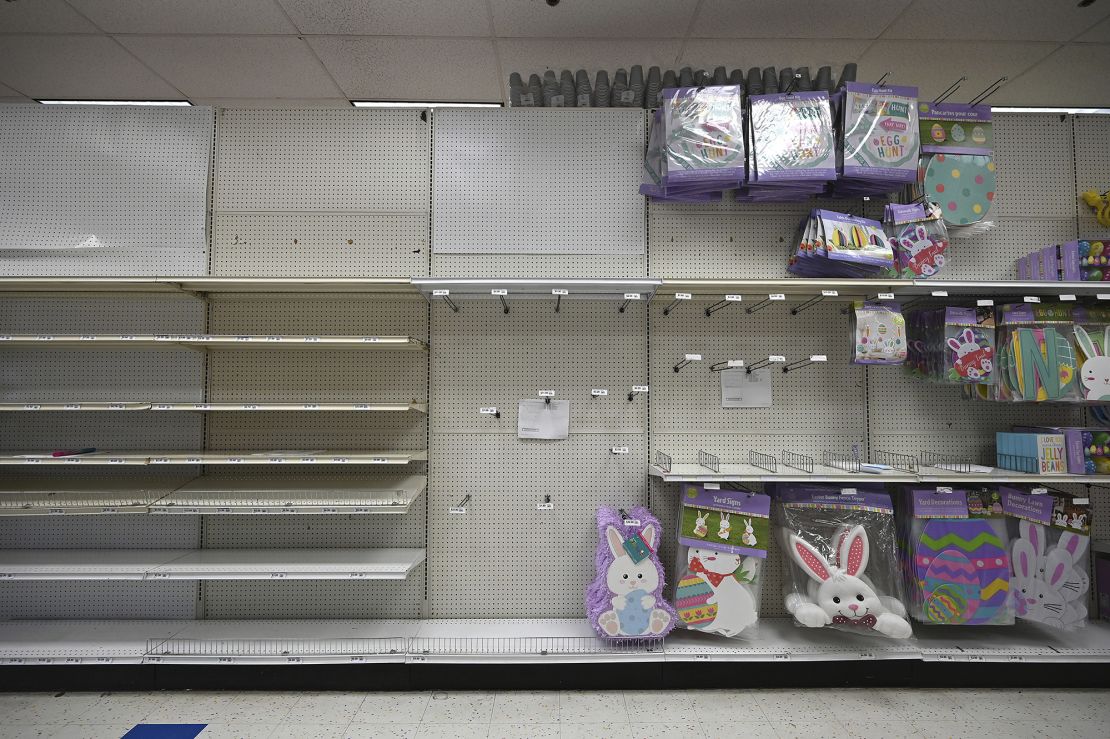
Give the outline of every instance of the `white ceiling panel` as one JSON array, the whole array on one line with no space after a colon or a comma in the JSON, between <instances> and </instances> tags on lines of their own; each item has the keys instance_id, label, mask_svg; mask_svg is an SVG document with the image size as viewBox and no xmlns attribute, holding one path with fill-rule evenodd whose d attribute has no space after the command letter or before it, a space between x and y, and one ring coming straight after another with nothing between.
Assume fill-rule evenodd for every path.
<instances>
[{"instance_id":1,"label":"white ceiling panel","mask_svg":"<svg viewBox=\"0 0 1110 739\"><path fill-rule=\"evenodd\" d=\"M23 97L0 97L0 104L11 104L34 103L31 99Z\"/></svg>"},{"instance_id":2,"label":"white ceiling panel","mask_svg":"<svg viewBox=\"0 0 1110 739\"><path fill-rule=\"evenodd\" d=\"M990 102L997 105L1050 105L1081 107L1110 107L1110 82L1107 77L1107 70L1110 66L1110 45L1096 44L1071 44L1063 47L1032 69L1002 89Z\"/></svg>"},{"instance_id":3,"label":"white ceiling panel","mask_svg":"<svg viewBox=\"0 0 1110 739\"><path fill-rule=\"evenodd\" d=\"M499 37L514 37L649 38L685 35L698 3L687 0L564 0L556 7L551 7L541 0L489 0L493 15L495 34Z\"/></svg>"},{"instance_id":4,"label":"white ceiling panel","mask_svg":"<svg viewBox=\"0 0 1110 739\"><path fill-rule=\"evenodd\" d=\"M895 84L916 85L922 99L933 99L961 76L969 77L952 97L951 102L966 102L1000 77L1007 76L1013 79L1056 49L1056 44L1041 42L886 41L881 40L873 43L859 62L859 79L864 80L877 80L889 71L888 82ZM997 105L1003 97L1004 88L989 100Z\"/></svg>"},{"instance_id":5,"label":"white ceiling panel","mask_svg":"<svg viewBox=\"0 0 1110 739\"><path fill-rule=\"evenodd\" d=\"M732 68L803 66L809 66L813 76L822 65L832 65L834 75L839 75L841 68L845 63L857 61L871 42L866 40L813 40L791 39L778 40L764 39L691 39L687 43L679 65L710 69L719 65L725 65L731 73Z\"/></svg>"},{"instance_id":6,"label":"white ceiling panel","mask_svg":"<svg viewBox=\"0 0 1110 739\"><path fill-rule=\"evenodd\" d=\"M195 105L208 106L222 108L279 109L352 108L350 100L343 98L297 99L219 98L197 98L192 100Z\"/></svg>"},{"instance_id":7,"label":"white ceiling panel","mask_svg":"<svg viewBox=\"0 0 1110 739\"><path fill-rule=\"evenodd\" d=\"M78 99L180 99L182 94L157 76L111 39L105 36L24 35L20 36L0 36L0 79L33 98Z\"/></svg>"},{"instance_id":8,"label":"white ceiling panel","mask_svg":"<svg viewBox=\"0 0 1110 739\"><path fill-rule=\"evenodd\" d=\"M279 0L302 33L311 34L446 36L489 36L491 30L485 0L372 0Z\"/></svg>"},{"instance_id":9,"label":"white ceiling panel","mask_svg":"<svg viewBox=\"0 0 1110 739\"><path fill-rule=\"evenodd\" d=\"M69 0L70 4L108 33L188 33L253 34L297 33L275 0L178 0Z\"/></svg>"},{"instance_id":10,"label":"white ceiling panel","mask_svg":"<svg viewBox=\"0 0 1110 739\"><path fill-rule=\"evenodd\" d=\"M810 0L704 0L690 36L713 38L803 38L826 39L874 38L910 4L910 0L839 0L835 2L816 2Z\"/></svg>"},{"instance_id":11,"label":"white ceiling panel","mask_svg":"<svg viewBox=\"0 0 1110 739\"><path fill-rule=\"evenodd\" d=\"M390 100L492 102L500 99L496 62L492 42L486 39L386 37L310 37L309 42L348 97L353 99Z\"/></svg>"},{"instance_id":12,"label":"white ceiling panel","mask_svg":"<svg viewBox=\"0 0 1110 739\"><path fill-rule=\"evenodd\" d=\"M17 91L10 88L1 83L0 84L0 97L20 97L20 95Z\"/></svg>"},{"instance_id":13,"label":"white ceiling panel","mask_svg":"<svg viewBox=\"0 0 1110 739\"><path fill-rule=\"evenodd\" d=\"M6 33L25 32L62 33L97 32L97 28L68 5L62 0L30 0L19 2L0 2L0 30Z\"/></svg>"},{"instance_id":14,"label":"white ceiling panel","mask_svg":"<svg viewBox=\"0 0 1110 739\"><path fill-rule=\"evenodd\" d=\"M192 98L234 97L239 98L335 98L343 96L304 41L296 37L229 36L159 37L155 36L123 36L118 39L141 59Z\"/></svg>"},{"instance_id":15,"label":"white ceiling panel","mask_svg":"<svg viewBox=\"0 0 1110 739\"><path fill-rule=\"evenodd\" d=\"M1108 17L1077 38L1076 40L1080 42L1091 43L1110 43L1110 15Z\"/></svg>"},{"instance_id":16,"label":"white ceiling panel","mask_svg":"<svg viewBox=\"0 0 1110 739\"><path fill-rule=\"evenodd\" d=\"M887 39L970 39L1051 41L1064 42L1081 33L1110 13L1110 5L1104 0L1086 8L1079 8L1076 0L926 0L915 0L910 7L881 37Z\"/></svg>"},{"instance_id":17,"label":"white ceiling panel","mask_svg":"<svg viewBox=\"0 0 1110 739\"><path fill-rule=\"evenodd\" d=\"M581 69L588 70L592 82L598 69L605 69L611 77L618 67L628 69L631 65L642 64L646 70L649 66L657 65L665 69L673 66L681 48L682 39L502 39L497 41L504 78L501 83L506 89L510 72L519 72L526 77L531 73L541 73L547 69L575 71Z\"/></svg>"}]
</instances>

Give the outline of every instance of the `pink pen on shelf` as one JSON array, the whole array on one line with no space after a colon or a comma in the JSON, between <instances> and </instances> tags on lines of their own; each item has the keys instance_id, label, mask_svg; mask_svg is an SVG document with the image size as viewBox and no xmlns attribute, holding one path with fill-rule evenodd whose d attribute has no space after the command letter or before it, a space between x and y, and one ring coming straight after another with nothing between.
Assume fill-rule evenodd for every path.
<instances>
[{"instance_id":1,"label":"pink pen on shelf","mask_svg":"<svg viewBox=\"0 0 1110 739\"><path fill-rule=\"evenodd\" d=\"M57 450L51 453L51 457L57 457L73 456L97 452L96 448L92 447L87 448L66 450Z\"/></svg>"}]
</instances>

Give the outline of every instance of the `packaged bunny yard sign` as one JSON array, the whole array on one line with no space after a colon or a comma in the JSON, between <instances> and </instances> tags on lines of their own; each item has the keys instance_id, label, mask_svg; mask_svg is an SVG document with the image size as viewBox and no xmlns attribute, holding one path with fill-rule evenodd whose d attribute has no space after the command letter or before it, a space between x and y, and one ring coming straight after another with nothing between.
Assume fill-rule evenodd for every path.
<instances>
[{"instance_id":1,"label":"packaged bunny yard sign","mask_svg":"<svg viewBox=\"0 0 1110 739\"><path fill-rule=\"evenodd\" d=\"M770 500L769 496L743 491L725 491L694 485L683 485L679 521L678 550L675 572L680 574L675 589L675 602L680 620L687 628L734 637L755 624L758 618L761 583L760 570L767 553L770 535L769 515Z\"/></svg>"}]
</instances>

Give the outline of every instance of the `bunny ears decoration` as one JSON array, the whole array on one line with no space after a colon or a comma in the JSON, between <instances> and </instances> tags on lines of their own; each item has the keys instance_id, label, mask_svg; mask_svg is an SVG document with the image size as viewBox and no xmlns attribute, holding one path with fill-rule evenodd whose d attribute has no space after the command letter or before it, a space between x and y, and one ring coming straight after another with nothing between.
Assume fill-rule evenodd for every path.
<instances>
[{"instance_id":1,"label":"bunny ears decoration","mask_svg":"<svg viewBox=\"0 0 1110 739\"><path fill-rule=\"evenodd\" d=\"M1090 401L1099 401L1110 400L1110 357L1106 356L1105 352L1110 346L1110 325L1105 328L1101 347L1094 341L1083 327L1076 325L1074 329L1077 344L1086 358L1080 370L1080 378L1083 385L1086 399Z\"/></svg>"},{"instance_id":2,"label":"bunny ears decoration","mask_svg":"<svg viewBox=\"0 0 1110 739\"><path fill-rule=\"evenodd\" d=\"M586 589L586 611L589 622L600 637L608 639L660 639L674 628L677 615L674 608L663 599L664 571L656 553L661 525L646 507L634 507L629 513L629 520L614 508L602 507L598 509L597 520L599 540L595 557L597 577Z\"/></svg>"}]
</instances>

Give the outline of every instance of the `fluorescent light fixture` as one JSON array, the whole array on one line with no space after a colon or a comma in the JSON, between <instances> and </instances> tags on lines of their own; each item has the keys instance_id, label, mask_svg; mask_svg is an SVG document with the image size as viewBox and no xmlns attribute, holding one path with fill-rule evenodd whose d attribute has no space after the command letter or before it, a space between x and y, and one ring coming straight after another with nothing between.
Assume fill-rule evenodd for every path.
<instances>
[{"instance_id":1,"label":"fluorescent light fixture","mask_svg":"<svg viewBox=\"0 0 1110 739\"><path fill-rule=\"evenodd\" d=\"M464 108L496 108L503 107L501 102L412 102L351 100L353 107L368 108L437 108L441 107Z\"/></svg>"},{"instance_id":2,"label":"fluorescent light fixture","mask_svg":"<svg viewBox=\"0 0 1110 739\"><path fill-rule=\"evenodd\" d=\"M36 101L42 104L53 105L88 105L111 106L174 106L189 107L193 104L186 100L172 100L152 101L130 100L43 100Z\"/></svg>"},{"instance_id":3,"label":"fluorescent light fixture","mask_svg":"<svg viewBox=\"0 0 1110 739\"><path fill-rule=\"evenodd\" d=\"M1110 108L1076 108L1060 107L992 107L992 112L1005 113L1045 113L1083 115L1110 115Z\"/></svg>"}]
</instances>

